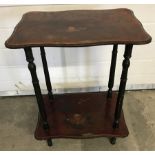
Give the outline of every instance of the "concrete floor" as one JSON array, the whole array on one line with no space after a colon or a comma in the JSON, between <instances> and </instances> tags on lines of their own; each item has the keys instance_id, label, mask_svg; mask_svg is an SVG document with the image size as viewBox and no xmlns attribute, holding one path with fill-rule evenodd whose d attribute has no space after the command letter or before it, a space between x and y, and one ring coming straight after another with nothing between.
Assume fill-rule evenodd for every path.
<instances>
[{"instance_id":1,"label":"concrete floor","mask_svg":"<svg viewBox=\"0 0 155 155\"><path fill-rule=\"evenodd\" d=\"M155 150L155 90L148 90L146 91L138 91L126 92L124 103L124 111L127 125L130 133L127 138L118 138L116 145L111 145L108 140L108 139L103 137L99 138L87 139L53 139L53 147L48 147L45 141L36 141L33 135L37 120L37 114L38 112L35 98L34 96L18 97L0 97L0 150L52 150L50 151L59 150Z\"/></svg>"}]
</instances>

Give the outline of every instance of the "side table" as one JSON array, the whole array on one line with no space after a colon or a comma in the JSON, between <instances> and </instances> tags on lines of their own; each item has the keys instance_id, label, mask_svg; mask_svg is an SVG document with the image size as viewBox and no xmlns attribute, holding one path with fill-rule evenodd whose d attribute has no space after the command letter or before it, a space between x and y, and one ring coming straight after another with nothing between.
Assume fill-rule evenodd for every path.
<instances>
[{"instance_id":1,"label":"side table","mask_svg":"<svg viewBox=\"0 0 155 155\"><path fill-rule=\"evenodd\" d=\"M104 136L109 137L112 144L116 143L116 137L124 137L128 136L128 130L124 118L122 109L125 90L127 80L128 68L129 68L133 45L137 45L150 43L151 39L150 35L146 33L141 23L136 18L131 10L121 8L123 9L99 10L77 10L54 12L29 12L23 15L22 19L15 28L14 31L10 37L5 43L6 47L13 49L24 48L26 59L28 63L28 67L32 77L32 81L39 109L39 116L37 126L35 132L35 138L39 140L47 140L49 146L52 146L52 138L86 138ZM108 87L109 88L107 92L95 92L56 94L52 94L52 87L49 74L45 51L44 47L77 47L96 46L99 45L113 45L111 64ZM36 71L36 65L35 65L32 51L32 47L40 47L43 66L48 93L48 95L42 95ZM112 90L114 83L115 70L118 45L120 44L126 45L125 46L124 58L122 66L123 66L120 83L119 90L118 92L112 92Z\"/></svg>"}]
</instances>

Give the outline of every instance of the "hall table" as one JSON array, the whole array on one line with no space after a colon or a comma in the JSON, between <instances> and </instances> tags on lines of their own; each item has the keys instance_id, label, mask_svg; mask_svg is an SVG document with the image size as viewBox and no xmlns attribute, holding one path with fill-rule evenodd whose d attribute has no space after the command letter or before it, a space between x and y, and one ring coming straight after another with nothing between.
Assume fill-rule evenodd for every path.
<instances>
[{"instance_id":1,"label":"hall table","mask_svg":"<svg viewBox=\"0 0 155 155\"><path fill-rule=\"evenodd\" d=\"M39 114L37 126L35 132L35 138L39 140L47 140L49 146L52 146L52 138L89 138L103 136L108 137L111 143L115 145L116 137L126 137L129 133L124 118L122 109L123 101L127 79L128 69L132 52L133 45L137 45L146 44L151 42L151 37L144 29L142 25L131 10L123 8L118 9L104 10L77 10L54 12L43 12L35 11L24 14L20 22L18 23L9 39L5 43L7 48L15 49L24 48L26 58L30 72L39 110ZM109 79L108 88L108 92L95 92L55 94L52 93L52 87L49 74L45 51L44 47L79 47L96 46L98 45L113 45ZM46 95L42 95L36 71L36 65L35 65L32 51L32 47L40 47L43 66L48 94ZM123 60L120 84L118 92L112 92L112 90L114 83L115 70L118 45L121 44L125 45L124 60Z\"/></svg>"}]
</instances>

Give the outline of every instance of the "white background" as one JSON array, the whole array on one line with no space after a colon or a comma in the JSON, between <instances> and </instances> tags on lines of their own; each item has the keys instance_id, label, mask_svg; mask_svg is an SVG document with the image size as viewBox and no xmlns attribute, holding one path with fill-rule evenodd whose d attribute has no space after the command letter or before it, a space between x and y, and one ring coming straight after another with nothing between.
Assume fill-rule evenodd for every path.
<instances>
[{"instance_id":1,"label":"white background","mask_svg":"<svg viewBox=\"0 0 155 155\"><path fill-rule=\"evenodd\" d=\"M5 40L10 36L15 26L19 21L25 12L38 10L39 11L57 11L62 10L85 9L99 9L124 8L128 8L133 10L136 16L142 23L145 29L149 32L153 39L151 44L146 45L134 46L133 50L133 54L131 60L131 65L129 69L129 72L127 85L127 89L140 89L155 88L155 44L154 40L155 32L155 5L151 4L150 5L146 5L135 4L131 5L127 4L123 5L101 4L103 5L59 5L15 6L0 6L0 70L1 75L0 78L0 95L12 95L29 94L33 93L33 87L32 87L30 74L27 68L27 63L25 59L24 51L21 49L16 50L6 49L4 45ZM107 90L108 79L111 57L112 46L97 46L99 47L75 48L46 48L47 58L49 64L49 68L54 91L64 90L61 88L74 88L69 90L74 92L75 88L79 88L78 91L87 90L88 86L90 89L88 90ZM37 67L37 71L39 78L40 83L43 90L46 88L43 74L42 65L38 48L34 48L34 54L35 60ZM117 89L119 84L123 58L124 46L119 46L119 47L116 71L115 85L114 89Z\"/></svg>"}]
</instances>

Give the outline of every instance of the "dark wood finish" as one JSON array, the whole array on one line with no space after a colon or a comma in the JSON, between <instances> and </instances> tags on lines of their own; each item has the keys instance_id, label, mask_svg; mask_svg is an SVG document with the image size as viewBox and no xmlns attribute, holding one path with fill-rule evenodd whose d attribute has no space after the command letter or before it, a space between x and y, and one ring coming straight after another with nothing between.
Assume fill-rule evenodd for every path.
<instances>
[{"instance_id":1,"label":"dark wood finish","mask_svg":"<svg viewBox=\"0 0 155 155\"><path fill-rule=\"evenodd\" d=\"M120 85L119 87L119 91L117 99L116 107L115 111L115 115L113 127L116 128L118 128L119 124L119 120L121 116L122 110L123 101L124 97L126 84L127 80L128 69L130 65L130 60L132 52L133 45L129 45L131 44L127 45L126 44L125 50L123 64L122 63L123 67L121 77Z\"/></svg>"},{"instance_id":2,"label":"dark wood finish","mask_svg":"<svg viewBox=\"0 0 155 155\"><path fill-rule=\"evenodd\" d=\"M112 56L111 63L110 72L108 86L109 90L108 91L107 97L110 98L112 97L112 89L114 84L115 70L116 66L117 52L118 45L116 43L113 47Z\"/></svg>"},{"instance_id":3,"label":"dark wood finish","mask_svg":"<svg viewBox=\"0 0 155 155\"><path fill-rule=\"evenodd\" d=\"M41 52L41 56L43 65L44 72L46 85L47 86L48 94L50 99L53 99L52 87L51 84L50 77L49 73L48 68L46 57L46 55L44 47L40 47Z\"/></svg>"},{"instance_id":4,"label":"dark wood finish","mask_svg":"<svg viewBox=\"0 0 155 155\"><path fill-rule=\"evenodd\" d=\"M52 138L86 138L103 136L110 137L111 144L116 144L116 137L123 137L128 136L128 130L126 126L122 109L124 95L127 78L128 68L130 64L130 60L133 44L146 44L152 41L149 34L147 34L142 25L134 15L132 11L128 9L112 9L110 10L77 10L54 12L31 12L24 14L21 20L14 30L11 36L5 43L6 47L11 48L24 48L29 69L32 77L32 81L39 109L39 113L38 122L35 133L35 138L41 140L46 139L49 146L52 146ZM113 44L113 48L109 80L108 86L109 88L108 92L85 93L65 94L54 95L54 100L51 101L49 97L53 98L52 89L44 47L48 46L59 47L77 47L101 45L108 45ZM42 60L44 69L45 79L48 91L48 95L42 96L35 65L31 47L40 47ZM118 44L126 44L121 78L118 95L116 92L112 93L112 87L113 89L115 70Z\"/></svg>"},{"instance_id":5,"label":"dark wood finish","mask_svg":"<svg viewBox=\"0 0 155 155\"><path fill-rule=\"evenodd\" d=\"M123 137L128 136L128 130L126 126L123 114L123 111L120 120L120 124L119 128L115 129L112 127L117 95L114 91L113 96L111 99L107 99L107 92L97 92L95 93L80 93L64 94L54 95L54 100L53 104L50 104L50 99L49 101L47 94L44 98L44 102L49 124L50 124L50 128L48 132L45 132L42 127L42 120L39 118L37 126L35 133L35 138L39 140L53 138L87 138L103 136L112 137ZM80 121L83 120L85 121Z\"/></svg>"},{"instance_id":6,"label":"dark wood finish","mask_svg":"<svg viewBox=\"0 0 155 155\"><path fill-rule=\"evenodd\" d=\"M28 49L28 47L24 49L25 51L26 59L28 63L28 67L30 71L32 79L32 81L36 97L38 105L39 110L41 117L41 118L43 121L43 127L44 129L48 129L49 127L47 120L47 116L45 111L43 98L42 96L40 87L39 82L36 71L36 66L33 61L34 61L34 60L31 48L29 47Z\"/></svg>"},{"instance_id":7,"label":"dark wood finish","mask_svg":"<svg viewBox=\"0 0 155 155\"><path fill-rule=\"evenodd\" d=\"M110 142L113 146L116 142L116 137L111 137L110 140Z\"/></svg>"},{"instance_id":8,"label":"dark wood finish","mask_svg":"<svg viewBox=\"0 0 155 155\"><path fill-rule=\"evenodd\" d=\"M48 140L47 138L47 142L48 146L52 146L53 145L52 140L50 137Z\"/></svg>"},{"instance_id":9,"label":"dark wood finish","mask_svg":"<svg viewBox=\"0 0 155 155\"><path fill-rule=\"evenodd\" d=\"M110 10L74 10L70 11L50 12L31 12L24 14L20 22L19 22L10 38L5 43L6 47L11 48L37 47L44 46L72 47L85 46L101 45L112 44L145 44L151 42L151 37L147 34L143 28L142 24L137 19L132 11L128 9L112 9Z\"/></svg>"}]
</instances>

